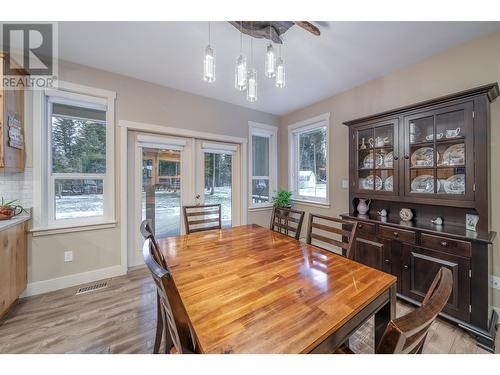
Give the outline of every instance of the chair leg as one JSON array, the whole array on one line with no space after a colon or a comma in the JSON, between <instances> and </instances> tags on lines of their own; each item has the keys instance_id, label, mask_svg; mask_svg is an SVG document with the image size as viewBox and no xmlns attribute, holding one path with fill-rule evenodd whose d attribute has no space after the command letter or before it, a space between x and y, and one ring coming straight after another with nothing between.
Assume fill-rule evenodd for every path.
<instances>
[{"instance_id":1,"label":"chair leg","mask_svg":"<svg viewBox=\"0 0 500 375\"><path fill-rule=\"evenodd\" d=\"M163 334L164 331L163 326L163 315L159 297L157 293L157 318L156 333L153 351L154 354L158 354L160 352L160 348Z\"/></svg>"}]
</instances>

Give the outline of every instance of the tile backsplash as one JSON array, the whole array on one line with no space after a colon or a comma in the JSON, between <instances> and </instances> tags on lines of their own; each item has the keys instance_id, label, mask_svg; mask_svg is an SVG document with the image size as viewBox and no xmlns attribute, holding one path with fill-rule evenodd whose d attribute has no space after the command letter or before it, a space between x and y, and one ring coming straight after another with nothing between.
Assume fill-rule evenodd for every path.
<instances>
[{"instance_id":1,"label":"tile backsplash","mask_svg":"<svg viewBox=\"0 0 500 375\"><path fill-rule=\"evenodd\" d=\"M17 199L25 208L31 208L33 205L33 189L32 168L25 168L24 172L18 173L14 173L0 172L0 197L4 197L4 199L9 200Z\"/></svg>"}]
</instances>

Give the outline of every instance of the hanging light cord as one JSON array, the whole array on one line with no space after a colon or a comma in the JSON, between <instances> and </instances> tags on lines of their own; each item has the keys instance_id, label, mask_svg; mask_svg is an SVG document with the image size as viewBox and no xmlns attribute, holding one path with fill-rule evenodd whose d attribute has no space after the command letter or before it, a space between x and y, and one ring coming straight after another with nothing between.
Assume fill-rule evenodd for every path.
<instances>
[{"instance_id":1,"label":"hanging light cord","mask_svg":"<svg viewBox=\"0 0 500 375\"><path fill-rule=\"evenodd\" d=\"M211 25L209 20L208 22L208 40L210 46L211 44Z\"/></svg>"}]
</instances>

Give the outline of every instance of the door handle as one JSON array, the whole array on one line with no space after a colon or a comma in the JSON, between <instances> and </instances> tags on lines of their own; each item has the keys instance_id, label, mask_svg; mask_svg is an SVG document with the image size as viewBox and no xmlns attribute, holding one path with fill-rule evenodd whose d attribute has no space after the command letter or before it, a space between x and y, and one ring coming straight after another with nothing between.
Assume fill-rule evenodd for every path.
<instances>
[{"instance_id":1,"label":"door handle","mask_svg":"<svg viewBox=\"0 0 500 375\"><path fill-rule=\"evenodd\" d=\"M399 233L397 232L393 232L393 236L396 237L400 236L399 235Z\"/></svg>"},{"instance_id":2,"label":"door handle","mask_svg":"<svg viewBox=\"0 0 500 375\"><path fill-rule=\"evenodd\" d=\"M390 264L390 260L388 259L386 259L384 260L385 264Z\"/></svg>"},{"instance_id":3,"label":"door handle","mask_svg":"<svg viewBox=\"0 0 500 375\"><path fill-rule=\"evenodd\" d=\"M409 268L409 266L408 265L404 265L403 268L404 270L408 270Z\"/></svg>"}]
</instances>

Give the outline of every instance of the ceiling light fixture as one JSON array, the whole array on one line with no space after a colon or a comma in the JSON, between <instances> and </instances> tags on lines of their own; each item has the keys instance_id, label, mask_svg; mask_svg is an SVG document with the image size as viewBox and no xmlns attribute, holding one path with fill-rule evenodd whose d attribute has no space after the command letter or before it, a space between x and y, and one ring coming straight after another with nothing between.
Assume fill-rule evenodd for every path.
<instances>
[{"instance_id":1,"label":"ceiling light fixture","mask_svg":"<svg viewBox=\"0 0 500 375\"><path fill-rule=\"evenodd\" d=\"M265 75L269 78L273 78L276 74L276 57L274 49L272 44L271 31L271 23L269 26L269 44L267 47L265 58Z\"/></svg>"},{"instance_id":2,"label":"ceiling light fixture","mask_svg":"<svg viewBox=\"0 0 500 375\"><path fill-rule=\"evenodd\" d=\"M247 80L248 82L247 93L246 97L249 102L253 102L257 101L257 72L255 68L253 66L253 38L251 38L251 67L248 71Z\"/></svg>"},{"instance_id":3,"label":"ceiling light fixture","mask_svg":"<svg viewBox=\"0 0 500 375\"><path fill-rule=\"evenodd\" d=\"M240 54L236 61L235 74L235 88L239 90L239 91L243 91L247 89L247 61L242 48L243 35L242 31L241 20L240 22Z\"/></svg>"},{"instance_id":4,"label":"ceiling light fixture","mask_svg":"<svg viewBox=\"0 0 500 375\"><path fill-rule=\"evenodd\" d=\"M279 56L276 63L276 69L275 86L279 88L284 88L286 84L285 75L285 69L284 62L282 56L282 46L284 49L284 45L280 45L279 48Z\"/></svg>"},{"instance_id":5,"label":"ceiling light fixture","mask_svg":"<svg viewBox=\"0 0 500 375\"><path fill-rule=\"evenodd\" d=\"M204 64L204 75L203 77L205 82L211 83L215 81L215 51L211 44L211 26L209 20L208 25L208 44L205 49Z\"/></svg>"}]
</instances>

